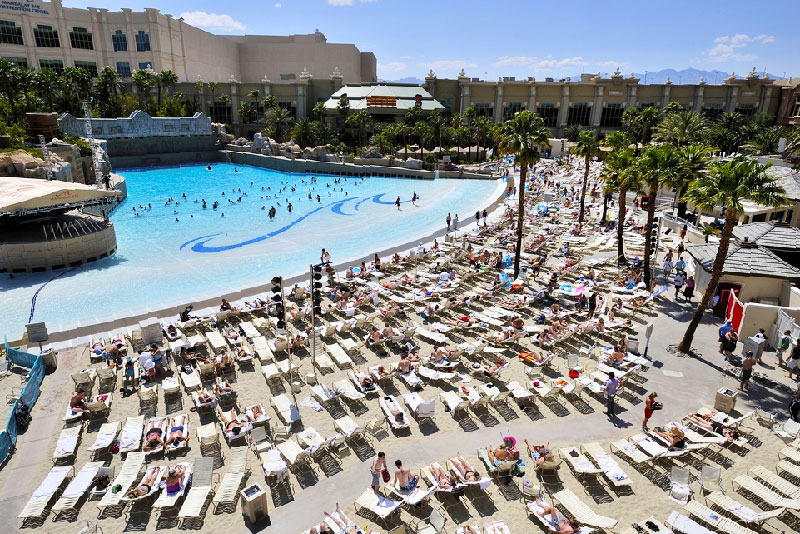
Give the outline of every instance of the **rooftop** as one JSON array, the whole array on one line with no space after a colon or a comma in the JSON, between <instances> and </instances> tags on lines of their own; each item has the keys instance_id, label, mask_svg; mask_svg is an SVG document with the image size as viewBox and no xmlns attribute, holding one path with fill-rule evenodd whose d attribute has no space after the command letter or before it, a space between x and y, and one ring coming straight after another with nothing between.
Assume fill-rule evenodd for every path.
<instances>
[{"instance_id":1,"label":"rooftop","mask_svg":"<svg viewBox=\"0 0 800 534\"><path fill-rule=\"evenodd\" d=\"M800 270L785 262L768 249L759 246L752 241L735 239L731 241L723 268L723 274L788 279L793 280L800 279ZM705 244L701 245L688 246L685 251L696 260L706 272L711 272L718 248L718 244Z\"/></svg>"},{"instance_id":2,"label":"rooftop","mask_svg":"<svg viewBox=\"0 0 800 534\"><path fill-rule=\"evenodd\" d=\"M751 242L753 242L762 247L775 250L796 251L800 251L800 228L789 226L788 224L775 221L763 222L752 223L734 227L733 234L737 239L742 240L746 238Z\"/></svg>"},{"instance_id":3,"label":"rooftop","mask_svg":"<svg viewBox=\"0 0 800 534\"><path fill-rule=\"evenodd\" d=\"M384 109L388 108L400 111L405 111L415 106L417 95L420 96L420 108L425 111L443 111L444 107L441 103L434 99L432 95L420 86L377 83L375 84L364 84L346 85L334 93L325 103L326 110L336 110L341 96L346 95L352 112L369 108Z\"/></svg>"}]
</instances>

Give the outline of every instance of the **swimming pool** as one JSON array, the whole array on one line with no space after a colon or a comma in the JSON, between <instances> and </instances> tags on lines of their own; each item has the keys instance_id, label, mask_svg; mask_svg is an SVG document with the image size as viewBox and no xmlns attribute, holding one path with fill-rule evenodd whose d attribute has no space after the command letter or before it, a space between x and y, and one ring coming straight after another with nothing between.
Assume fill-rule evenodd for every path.
<instances>
[{"instance_id":1,"label":"swimming pool","mask_svg":"<svg viewBox=\"0 0 800 534\"><path fill-rule=\"evenodd\" d=\"M474 221L474 212L494 199L499 185L491 180L421 180L375 177L361 178L318 175L314 184L311 175L283 173L266 169L215 162L208 171L205 164L175 167L117 170L127 179L128 197L112 214L118 242L117 252L111 257L72 270L22 275L0 281L4 307L0 320L0 332L16 339L30 316L31 302L37 290L34 321L45 321L53 332L164 309L268 283L276 275L290 276L307 272L309 264L319 262L321 247L329 250L335 263L352 260L427 234L443 226L447 212L458 213L463 223ZM273 219L267 217L271 206L277 212ZM410 202L415 191L419 198L415 206ZM394 205L398 195L401 199L401 210Z\"/></svg>"}]
</instances>

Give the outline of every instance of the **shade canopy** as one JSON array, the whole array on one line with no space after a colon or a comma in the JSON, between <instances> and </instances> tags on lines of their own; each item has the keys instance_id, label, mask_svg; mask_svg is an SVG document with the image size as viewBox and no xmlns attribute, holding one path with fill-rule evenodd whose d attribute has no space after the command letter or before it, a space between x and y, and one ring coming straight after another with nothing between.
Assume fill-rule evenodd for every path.
<instances>
[{"instance_id":1,"label":"shade canopy","mask_svg":"<svg viewBox=\"0 0 800 534\"><path fill-rule=\"evenodd\" d=\"M104 203L119 195L119 191L98 189L94 187L72 182L50 181L39 179L12 177L0 177L0 215L18 215L43 211Z\"/></svg>"}]
</instances>

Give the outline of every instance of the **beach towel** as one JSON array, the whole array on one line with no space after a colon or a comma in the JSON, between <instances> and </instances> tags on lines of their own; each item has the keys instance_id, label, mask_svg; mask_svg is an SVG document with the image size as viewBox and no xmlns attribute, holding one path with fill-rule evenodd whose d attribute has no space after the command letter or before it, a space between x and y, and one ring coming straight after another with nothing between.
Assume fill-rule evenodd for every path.
<instances>
[{"instance_id":1,"label":"beach towel","mask_svg":"<svg viewBox=\"0 0 800 534\"><path fill-rule=\"evenodd\" d=\"M315 400L309 397L305 397L300 403L301 406L311 408L318 412L323 411L323 407Z\"/></svg>"},{"instance_id":2,"label":"beach towel","mask_svg":"<svg viewBox=\"0 0 800 534\"><path fill-rule=\"evenodd\" d=\"M124 450L132 448L138 448L142 435L144 425L125 425L122 430L120 441L120 448Z\"/></svg>"},{"instance_id":3,"label":"beach towel","mask_svg":"<svg viewBox=\"0 0 800 534\"><path fill-rule=\"evenodd\" d=\"M89 464L83 467L67 487L62 495L62 498L67 498L76 499L81 497L86 491L91 484L94 477L97 474L98 466Z\"/></svg>"},{"instance_id":4,"label":"beach towel","mask_svg":"<svg viewBox=\"0 0 800 534\"><path fill-rule=\"evenodd\" d=\"M33 501L48 501L58 489L68 473L73 468L69 466L61 466L59 467L55 467L49 471L47 475L38 488L33 492L31 499Z\"/></svg>"},{"instance_id":5,"label":"beach towel","mask_svg":"<svg viewBox=\"0 0 800 534\"><path fill-rule=\"evenodd\" d=\"M78 439L78 435L68 435L64 436L60 436L58 439L56 449L56 453L60 456L72 454L77 444Z\"/></svg>"},{"instance_id":6,"label":"beach towel","mask_svg":"<svg viewBox=\"0 0 800 534\"><path fill-rule=\"evenodd\" d=\"M606 476L612 480L620 481L628 479L627 474L621 469L616 461L608 454L597 455L596 460Z\"/></svg>"}]
</instances>

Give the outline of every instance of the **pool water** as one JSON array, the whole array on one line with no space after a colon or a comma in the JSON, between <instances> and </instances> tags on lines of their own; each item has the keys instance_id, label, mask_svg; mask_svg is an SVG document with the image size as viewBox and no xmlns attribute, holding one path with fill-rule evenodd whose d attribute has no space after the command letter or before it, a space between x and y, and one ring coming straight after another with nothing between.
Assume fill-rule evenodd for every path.
<instances>
[{"instance_id":1,"label":"pool water","mask_svg":"<svg viewBox=\"0 0 800 534\"><path fill-rule=\"evenodd\" d=\"M36 295L33 321L45 321L53 331L98 323L216 297L223 294L269 283L271 277L301 274L320 259L321 248L326 247L335 263L352 260L417 238L444 226L446 213L459 214L462 224L474 221L474 213L496 198L498 183L488 180L369 178L318 176L313 184L311 175L283 173L266 169L215 162L208 171L206 165L118 170L127 180L128 198L112 214L119 249L111 257L70 270L22 275L0 281L4 307L0 320L0 332L16 339L29 319L32 298ZM267 214L274 205L277 214L271 221ZM419 199L414 206L410 201L415 191ZM394 203L398 196L402 199L399 211Z\"/></svg>"}]
</instances>

